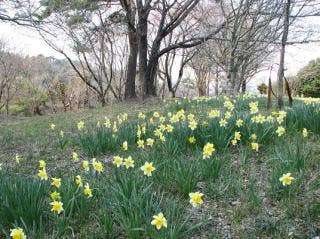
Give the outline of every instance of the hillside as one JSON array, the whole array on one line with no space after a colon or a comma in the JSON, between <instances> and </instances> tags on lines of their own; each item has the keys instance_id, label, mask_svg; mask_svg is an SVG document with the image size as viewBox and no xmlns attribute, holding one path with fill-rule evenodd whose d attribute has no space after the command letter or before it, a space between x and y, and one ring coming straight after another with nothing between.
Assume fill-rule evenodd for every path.
<instances>
[{"instance_id":1,"label":"hillside","mask_svg":"<svg viewBox=\"0 0 320 239\"><path fill-rule=\"evenodd\" d=\"M100 108L45 116L8 118L0 123L0 238L8 238L12 228L21 228L28 238L154 238L158 239L179 238L314 238L320 235L320 135L320 99L295 99L293 108L288 108L283 111L266 110L265 98L248 95L235 98L222 97L169 100L149 103L133 102L119 103Z\"/></svg>"}]
</instances>

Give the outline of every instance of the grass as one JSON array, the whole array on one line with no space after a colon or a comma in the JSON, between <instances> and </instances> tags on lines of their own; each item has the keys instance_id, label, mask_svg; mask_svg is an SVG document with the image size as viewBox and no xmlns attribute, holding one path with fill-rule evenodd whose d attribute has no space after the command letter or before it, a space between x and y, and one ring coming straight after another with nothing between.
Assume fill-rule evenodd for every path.
<instances>
[{"instance_id":1,"label":"grass","mask_svg":"<svg viewBox=\"0 0 320 239\"><path fill-rule=\"evenodd\" d=\"M265 99L261 97L244 96L236 99L214 98L173 100L144 104L137 102L121 103L103 108L28 118L11 118L0 123L0 158L2 166L0 173L0 238L9 237L10 229L21 227L29 238L173 238L311 238L320 234L320 206L319 202L320 176L319 163L320 103L316 101L310 104L296 99L293 109L287 109L283 121L277 117L283 113L273 113L265 108ZM52 212L50 194L54 191L59 191L64 210L59 214ZM118 167L113 163L113 157L118 155L124 159L131 156L134 161L134 168ZM153 216L162 212L168 223L167 228L156 229L151 223ZM45 160L49 181L40 181L38 176L38 160ZM191 191L204 193L202 204L195 208L189 203ZM83 185L89 183L93 196L89 198L83 193L83 188L74 184L76 175L82 176ZM203 147L207 142L213 143L216 151L207 159L203 159ZM140 168L146 162L152 162L155 168L150 177L146 176ZM294 179L291 185L283 186L279 179L284 174L290 172ZM92 157L103 164L104 169L101 174L93 170ZM271 121L254 122L252 116L274 116ZM258 102L259 113L250 114L249 102ZM220 118L210 118L207 114L213 109L220 110ZM61 178L61 186L57 189L51 183L51 177ZM227 127L220 127L220 119L227 116L231 112ZM90 170L85 172L82 168L82 160L90 161ZM197 123L196 129L192 130L187 126L193 117ZM279 137L276 132L279 126L285 127L285 134ZM251 148L251 142L257 142L260 146L258 152ZM78 131L76 123L83 120L86 126ZM144 148L137 148L137 139L144 140ZM78 152L79 161L72 161L72 152ZM234 143L235 132L240 132L242 138ZM146 144L148 138L156 140L152 146ZM124 141L128 142L128 151L121 148ZM303 138L302 131L306 127L309 136ZM23 158L19 164L15 160L17 154ZM235 125L239 118L244 122L242 126ZM188 139L195 136L196 142L192 145ZM142 111L146 117L137 116ZM51 124L55 125L55 129L49 129ZM229 108L231 101L235 109ZM256 139L251 138L255 133Z\"/></svg>"}]
</instances>

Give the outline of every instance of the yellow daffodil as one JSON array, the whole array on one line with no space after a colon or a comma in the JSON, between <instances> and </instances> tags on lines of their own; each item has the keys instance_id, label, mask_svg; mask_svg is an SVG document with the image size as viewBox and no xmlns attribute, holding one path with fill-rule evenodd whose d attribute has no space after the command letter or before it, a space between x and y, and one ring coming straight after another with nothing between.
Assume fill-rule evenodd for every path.
<instances>
[{"instance_id":1,"label":"yellow daffodil","mask_svg":"<svg viewBox=\"0 0 320 239\"><path fill-rule=\"evenodd\" d=\"M154 135L159 137L162 133L160 128L159 128L155 130L154 131Z\"/></svg>"},{"instance_id":2,"label":"yellow daffodil","mask_svg":"<svg viewBox=\"0 0 320 239\"><path fill-rule=\"evenodd\" d=\"M60 193L56 191L55 191L50 194L50 198L54 201L57 201L61 199Z\"/></svg>"},{"instance_id":3,"label":"yellow daffodil","mask_svg":"<svg viewBox=\"0 0 320 239\"><path fill-rule=\"evenodd\" d=\"M238 119L236 122L236 126L239 127L243 126L243 120L242 119Z\"/></svg>"},{"instance_id":4,"label":"yellow daffodil","mask_svg":"<svg viewBox=\"0 0 320 239\"><path fill-rule=\"evenodd\" d=\"M164 123L166 121L166 117L162 116L159 118L159 122L162 123Z\"/></svg>"},{"instance_id":5,"label":"yellow daffodil","mask_svg":"<svg viewBox=\"0 0 320 239\"><path fill-rule=\"evenodd\" d=\"M160 116L161 115L157 112L154 112L153 115L154 118L159 118Z\"/></svg>"},{"instance_id":6,"label":"yellow daffodil","mask_svg":"<svg viewBox=\"0 0 320 239\"><path fill-rule=\"evenodd\" d=\"M215 118L220 117L220 111L218 110L212 110L208 113L208 117L211 118Z\"/></svg>"},{"instance_id":7,"label":"yellow daffodil","mask_svg":"<svg viewBox=\"0 0 320 239\"><path fill-rule=\"evenodd\" d=\"M253 114L258 113L259 109L258 111L258 102L250 102L249 105L250 109L250 113Z\"/></svg>"},{"instance_id":8,"label":"yellow daffodil","mask_svg":"<svg viewBox=\"0 0 320 239\"><path fill-rule=\"evenodd\" d=\"M189 114L188 114L187 118L190 122L191 121L195 119L195 115L191 113Z\"/></svg>"},{"instance_id":9,"label":"yellow daffodil","mask_svg":"<svg viewBox=\"0 0 320 239\"><path fill-rule=\"evenodd\" d=\"M79 186L80 188L82 185L82 179L80 175L77 175L75 179L75 184Z\"/></svg>"},{"instance_id":10,"label":"yellow daffodil","mask_svg":"<svg viewBox=\"0 0 320 239\"><path fill-rule=\"evenodd\" d=\"M242 140L241 139L241 134L238 130L236 133L235 131L234 139L238 141Z\"/></svg>"},{"instance_id":11,"label":"yellow daffodil","mask_svg":"<svg viewBox=\"0 0 320 239\"><path fill-rule=\"evenodd\" d=\"M203 151L203 159L206 159L211 157L213 152L215 151L214 145L210 143L208 143L204 146Z\"/></svg>"},{"instance_id":12,"label":"yellow daffodil","mask_svg":"<svg viewBox=\"0 0 320 239\"><path fill-rule=\"evenodd\" d=\"M115 134L118 130L117 125L117 123L118 122L114 121L112 129L112 130Z\"/></svg>"},{"instance_id":13,"label":"yellow daffodil","mask_svg":"<svg viewBox=\"0 0 320 239\"><path fill-rule=\"evenodd\" d=\"M144 140L138 140L137 143L137 147L143 149L144 149Z\"/></svg>"},{"instance_id":14,"label":"yellow daffodil","mask_svg":"<svg viewBox=\"0 0 320 239\"><path fill-rule=\"evenodd\" d=\"M53 124L49 124L51 125L49 126L51 130L54 130L56 126L56 125L52 123Z\"/></svg>"},{"instance_id":15,"label":"yellow daffodil","mask_svg":"<svg viewBox=\"0 0 320 239\"><path fill-rule=\"evenodd\" d=\"M256 141L257 139L257 138L256 134L251 134L250 138L251 140Z\"/></svg>"},{"instance_id":16,"label":"yellow daffodil","mask_svg":"<svg viewBox=\"0 0 320 239\"><path fill-rule=\"evenodd\" d=\"M232 115L232 113L228 111L225 113L225 119L230 119Z\"/></svg>"},{"instance_id":17,"label":"yellow daffodil","mask_svg":"<svg viewBox=\"0 0 320 239\"><path fill-rule=\"evenodd\" d=\"M17 154L15 157L15 160L18 165L22 160L22 157L21 156Z\"/></svg>"},{"instance_id":18,"label":"yellow daffodil","mask_svg":"<svg viewBox=\"0 0 320 239\"><path fill-rule=\"evenodd\" d=\"M221 119L219 122L220 127L226 127L228 123L226 120L227 119Z\"/></svg>"},{"instance_id":19,"label":"yellow daffodil","mask_svg":"<svg viewBox=\"0 0 320 239\"><path fill-rule=\"evenodd\" d=\"M174 129L172 125L168 124L166 126L166 131L169 133L173 132L173 128Z\"/></svg>"},{"instance_id":20,"label":"yellow daffodil","mask_svg":"<svg viewBox=\"0 0 320 239\"><path fill-rule=\"evenodd\" d=\"M284 117L282 116L278 116L276 119L279 124L282 124L284 120Z\"/></svg>"},{"instance_id":21,"label":"yellow daffodil","mask_svg":"<svg viewBox=\"0 0 320 239\"><path fill-rule=\"evenodd\" d=\"M303 137L308 137L309 133L307 129L305 127L302 132Z\"/></svg>"},{"instance_id":22,"label":"yellow daffodil","mask_svg":"<svg viewBox=\"0 0 320 239\"><path fill-rule=\"evenodd\" d=\"M190 121L188 126L191 130L195 130L197 126L197 122L195 120L191 120L193 121Z\"/></svg>"},{"instance_id":23,"label":"yellow daffodil","mask_svg":"<svg viewBox=\"0 0 320 239\"><path fill-rule=\"evenodd\" d=\"M190 136L188 139L189 143L191 144L195 144L196 142L196 138L194 136Z\"/></svg>"},{"instance_id":24,"label":"yellow daffodil","mask_svg":"<svg viewBox=\"0 0 320 239\"><path fill-rule=\"evenodd\" d=\"M51 184L52 185L58 188L61 186L61 178L51 178L52 181Z\"/></svg>"},{"instance_id":25,"label":"yellow daffodil","mask_svg":"<svg viewBox=\"0 0 320 239\"><path fill-rule=\"evenodd\" d=\"M160 230L163 227L167 228L167 221L163 214L164 213L160 213L158 214L153 216L153 221L152 219L151 224L155 226L158 229L156 230Z\"/></svg>"},{"instance_id":26,"label":"yellow daffodil","mask_svg":"<svg viewBox=\"0 0 320 239\"><path fill-rule=\"evenodd\" d=\"M164 124L160 124L162 125L159 125L160 132L164 132L166 130L166 126Z\"/></svg>"},{"instance_id":27,"label":"yellow daffodil","mask_svg":"<svg viewBox=\"0 0 320 239\"><path fill-rule=\"evenodd\" d=\"M254 142L251 143L251 148L256 151L258 152L259 148L259 144Z\"/></svg>"},{"instance_id":28,"label":"yellow daffodil","mask_svg":"<svg viewBox=\"0 0 320 239\"><path fill-rule=\"evenodd\" d=\"M267 121L271 123L273 122L274 118L272 115L268 115L270 116L267 116L266 121Z\"/></svg>"},{"instance_id":29,"label":"yellow daffodil","mask_svg":"<svg viewBox=\"0 0 320 239\"><path fill-rule=\"evenodd\" d=\"M134 168L134 159L133 161L131 156L129 156L129 157L124 159L124 163L123 163L127 169L131 167Z\"/></svg>"},{"instance_id":30,"label":"yellow daffodil","mask_svg":"<svg viewBox=\"0 0 320 239\"><path fill-rule=\"evenodd\" d=\"M237 140L236 139L232 139L231 141L232 145L237 145Z\"/></svg>"},{"instance_id":31,"label":"yellow daffodil","mask_svg":"<svg viewBox=\"0 0 320 239\"><path fill-rule=\"evenodd\" d=\"M139 111L138 118L143 119L145 119L146 118L145 113L144 115L141 111L140 113Z\"/></svg>"},{"instance_id":32,"label":"yellow daffodil","mask_svg":"<svg viewBox=\"0 0 320 239\"><path fill-rule=\"evenodd\" d=\"M84 121L79 121L77 124L77 126L78 130L82 130L85 126L85 125Z\"/></svg>"},{"instance_id":33,"label":"yellow daffodil","mask_svg":"<svg viewBox=\"0 0 320 239\"><path fill-rule=\"evenodd\" d=\"M234 105L230 100L226 100L224 103L224 107L228 109L230 111L232 111L234 109Z\"/></svg>"},{"instance_id":34,"label":"yellow daffodil","mask_svg":"<svg viewBox=\"0 0 320 239\"><path fill-rule=\"evenodd\" d=\"M286 173L288 174L283 174L282 177L280 177L279 181L282 182L283 186L290 185L294 179L291 175L291 173Z\"/></svg>"},{"instance_id":35,"label":"yellow daffodil","mask_svg":"<svg viewBox=\"0 0 320 239\"><path fill-rule=\"evenodd\" d=\"M170 119L170 123L174 123L179 122L179 116L177 114L173 115Z\"/></svg>"},{"instance_id":36,"label":"yellow daffodil","mask_svg":"<svg viewBox=\"0 0 320 239\"><path fill-rule=\"evenodd\" d=\"M105 119L104 126L109 129L110 127L111 129L111 120L107 117L105 117Z\"/></svg>"},{"instance_id":37,"label":"yellow daffodil","mask_svg":"<svg viewBox=\"0 0 320 239\"><path fill-rule=\"evenodd\" d=\"M75 152L73 152L72 155L72 160L74 161L78 161L79 159L79 157L77 153Z\"/></svg>"},{"instance_id":38,"label":"yellow daffodil","mask_svg":"<svg viewBox=\"0 0 320 239\"><path fill-rule=\"evenodd\" d=\"M125 151L129 150L128 149L128 142L126 141L125 140L122 144L122 149Z\"/></svg>"},{"instance_id":39,"label":"yellow daffodil","mask_svg":"<svg viewBox=\"0 0 320 239\"><path fill-rule=\"evenodd\" d=\"M148 176L148 177L152 175L152 173L155 169L155 167L153 167L153 163L145 162L145 164L141 167L140 168L144 173L144 175Z\"/></svg>"},{"instance_id":40,"label":"yellow daffodil","mask_svg":"<svg viewBox=\"0 0 320 239\"><path fill-rule=\"evenodd\" d=\"M40 170L39 171L37 175L39 176L40 180L48 180L48 175L47 177L46 169L44 168Z\"/></svg>"},{"instance_id":41,"label":"yellow daffodil","mask_svg":"<svg viewBox=\"0 0 320 239\"><path fill-rule=\"evenodd\" d=\"M104 169L104 167L102 163L98 161L94 160L92 161L92 165L95 171L99 173L101 173Z\"/></svg>"},{"instance_id":42,"label":"yellow daffodil","mask_svg":"<svg viewBox=\"0 0 320 239\"><path fill-rule=\"evenodd\" d=\"M18 227L19 228L11 229L10 230L10 237L13 239L27 239L27 237L24 232L23 229L22 229Z\"/></svg>"},{"instance_id":43,"label":"yellow daffodil","mask_svg":"<svg viewBox=\"0 0 320 239\"><path fill-rule=\"evenodd\" d=\"M64 131L60 130L59 134L61 138L62 137L63 139L64 135Z\"/></svg>"},{"instance_id":44,"label":"yellow daffodil","mask_svg":"<svg viewBox=\"0 0 320 239\"><path fill-rule=\"evenodd\" d=\"M82 162L82 167L85 171L89 171L89 161L85 160Z\"/></svg>"},{"instance_id":45,"label":"yellow daffodil","mask_svg":"<svg viewBox=\"0 0 320 239\"><path fill-rule=\"evenodd\" d=\"M39 160L39 167L40 169L44 169L46 166L46 162L43 160Z\"/></svg>"},{"instance_id":46,"label":"yellow daffodil","mask_svg":"<svg viewBox=\"0 0 320 239\"><path fill-rule=\"evenodd\" d=\"M276 131L276 132L279 137L283 135L285 132L285 128L281 126L279 126Z\"/></svg>"},{"instance_id":47,"label":"yellow daffodil","mask_svg":"<svg viewBox=\"0 0 320 239\"><path fill-rule=\"evenodd\" d=\"M153 146L154 142L154 139L148 138L146 141L146 145L149 146Z\"/></svg>"},{"instance_id":48,"label":"yellow daffodil","mask_svg":"<svg viewBox=\"0 0 320 239\"><path fill-rule=\"evenodd\" d=\"M190 200L190 204L191 203L193 207L196 207L202 204L203 204L203 202L202 198L203 194L199 192L194 192L196 193L189 193Z\"/></svg>"},{"instance_id":49,"label":"yellow daffodil","mask_svg":"<svg viewBox=\"0 0 320 239\"><path fill-rule=\"evenodd\" d=\"M54 201L49 204L52 206L51 211L55 212L59 214L64 210L63 207L63 203L59 201Z\"/></svg>"},{"instance_id":50,"label":"yellow daffodil","mask_svg":"<svg viewBox=\"0 0 320 239\"><path fill-rule=\"evenodd\" d=\"M88 197L89 198L93 196L92 193L92 191L88 183L86 183L85 187L84 185L84 190L83 191L84 195Z\"/></svg>"},{"instance_id":51,"label":"yellow daffodil","mask_svg":"<svg viewBox=\"0 0 320 239\"><path fill-rule=\"evenodd\" d=\"M166 138L162 133L159 137L160 141L165 142L166 140Z\"/></svg>"},{"instance_id":52,"label":"yellow daffodil","mask_svg":"<svg viewBox=\"0 0 320 239\"><path fill-rule=\"evenodd\" d=\"M257 116L256 117L256 123L260 123L261 124L265 122L266 120L265 116L264 116L260 114Z\"/></svg>"},{"instance_id":53,"label":"yellow daffodil","mask_svg":"<svg viewBox=\"0 0 320 239\"><path fill-rule=\"evenodd\" d=\"M120 167L123 163L123 158L119 156L114 156L113 163L115 165L117 166L115 167Z\"/></svg>"}]
</instances>

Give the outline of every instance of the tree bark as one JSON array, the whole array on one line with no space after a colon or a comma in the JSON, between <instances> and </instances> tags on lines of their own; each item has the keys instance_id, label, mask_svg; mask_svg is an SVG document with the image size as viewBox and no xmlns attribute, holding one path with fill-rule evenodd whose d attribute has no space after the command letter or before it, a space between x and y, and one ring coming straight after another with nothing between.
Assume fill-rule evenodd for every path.
<instances>
[{"instance_id":1,"label":"tree bark","mask_svg":"<svg viewBox=\"0 0 320 239\"><path fill-rule=\"evenodd\" d=\"M217 70L216 74L215 81L214 91L215 89L215 96L218 96L219 94L219 74Z\"/></svg>"},{"instance_id":2,"label":"tree bark","mask_svg":"<svg viewBox=\"0 0 320 239\"><path fill-rule=\"evenodd\" d=\"M271 69L270 72L268 84L268 88L267 101L267 109L270 109L272 105L271 95L272 91L272 87L271 76Z\"/></svg>"},{"instance_id":3,"label":"tree bark","mask_svg":"<svg viewBox=\"0 0 320 239\"><path fill-rule=\"evenodd\" d=\"M284 67L284 62L286 46L288 36L289 28L289 20L290 8L291 0L287 0L287 1L284 6L283 12L284 18L283 32L281 44L280 59L279 67L278 72L278 96L277 94L278 102L278 107L279 109L283 108L284 105L283 100L283 91L284 87L283 87Z\"/></svg>"},{"instance_id":4,"label":"tree bark","mask_svg":"<svg viewBox=\"0 0 320 239\"><path fill-rule=\"evenodd\" d=\"M292 107L293 103L293 100L291 91L290 86L288 81L284 76L286 90L287 92L289 104L289 107Z\"/></svg>"},{"instance_id":5,"label":"tree bark","mask_svg":"<svg viewBox=\"0 0 320 239\"><path fill-rule=\"evenodd\" d=\"M129 44L130 52L128 61L127 72L127 76L125 84L125 99L134 98L136 98L135 83L136 71L137 63L138 47L136 34L133 30L127 29L130 31L128 32Z\"/></svg>"},{"instance_id":6,"label":"tree bark","mask_svg":"<svg viewBox=\"0 0 320 239\"><path fill-rule=\"evenodd\" d=\"M147 66L148 61L147 57L148 49L147 32L148 34L147 18L146 20L143 16L139 16L138 29L137 28L138 37L138 41L139 61L139 71L140 79L142 86L142 90L143 98L149 97L148 88ZM145 14L143 10L139 8L139 15L141 15Z\"/></svg>"}]
</instances>

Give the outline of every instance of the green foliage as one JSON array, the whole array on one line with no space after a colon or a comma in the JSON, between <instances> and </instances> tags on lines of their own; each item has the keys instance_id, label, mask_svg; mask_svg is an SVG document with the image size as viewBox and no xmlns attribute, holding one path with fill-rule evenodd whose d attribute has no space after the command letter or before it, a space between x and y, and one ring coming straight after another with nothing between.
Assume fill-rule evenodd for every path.
<instances>
[{"instance_id":1,"label":"green foliage","mask_svg":"<svg viewBox=\"0 0 320 239\"><path fill-rule=\"evenodd\" d=\"M0 174L0 229L6 229L15 225L25 228L25 230L30 230L34 229L36 231L42 227L44 221L47 217L48 209L47 200L46 200L49 190L46 185L36 180L31 180L30 178L20 177L12 175L6 175Z\"/></svg>"},{"instance_id":2,"label":"green foliage","mask_svg":"<svg viewBox=\"0 0 320 239\"><path fill-rule=\"evenodd\" d=\"M265 83L261 83L260 86L259 84L257 88L261 95L262 94L267 94L267 91L268 87Z\"/></svg>"},{"instance_id":3,"label":"green foliage","mask_svg":"<svg viewBox=\"0 0 320 239\"><path fill-rule=\"evenodd\" d=\"M298 81L298 89L299 93L307 97L320 97L320 60L318 57L318 59L310 61L308 65L301 69L298 73L296 77L296 81Z\"/></svg>"}]
</instances>

